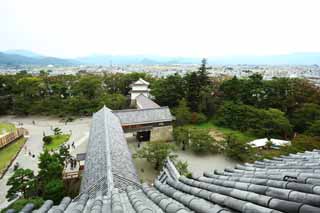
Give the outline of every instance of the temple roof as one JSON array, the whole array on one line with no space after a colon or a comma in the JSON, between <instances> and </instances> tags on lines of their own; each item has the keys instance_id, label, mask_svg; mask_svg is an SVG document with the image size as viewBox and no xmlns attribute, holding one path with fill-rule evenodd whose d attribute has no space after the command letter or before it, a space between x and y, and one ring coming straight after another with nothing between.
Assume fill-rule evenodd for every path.
<instances>
[{"instance_id":1,"label":"temple roof","mask_svg":"<svg viewBox=\"0 0 320 213\"><path fill-rule=\"evenodd\" d=\"M110 193L105 193L100 189L95 191L94 196L88 192L81 193L81 196L71 202L70 198L64 198L58 206L52 206L52 201L47 201L37 212L81 212L107 212L126 213L177 212L181 213L194 212L214 212L218 213L239 212L276 213L282 212L293 213L320 213L320 150L315 150L311 152L299 153L294 155L284 156L270 160L257 161L252 164L237 165L235 168L222 171L207 171L201 176L193 176L189 178L179 175L171 161L167 161L162 172L152 186L145 183L136 185L128 184L124 191L114 186ZM124 182L127 178L122 178Z\"/></svg>"},{"instance_id":2,"label":"temple roof","mask_svg":"<svg viewBox=\"0 0 320 213\"><path fill-rule=\"evenodd\" d=\"M137 109L133 109L123 110L113 111L114 114L119 118L122 125L122 126L127 125L144 124L148 123L163 122L171 121L174 119L168 107L161 107L157 108Z\"/></svg>"},{"instance_id":3,"label":"temple roof","mask_svg":"<svg viewBox=\"0 0 320 213\"><path fill-rule=\"evenodd\" d=\"M160 108L160 106L156 103L144 95L142 94L141 94L136 97L136 104L138 108L139 109L156 108Z\"/></svg>"},{"instance_id":4,"label":"temple roof","mask_svg":"<svg viewBox=\"0 0 320 213\"><path fill-rule=\"evenodd\" d=\"M124 176L133 181L139 182L134 165L132 161L131 154L128 148L120 122L119 118L113 114L111 110L105 107L104 107L93 115L86 157L84 174L82 180L81 187L81 191L84 191L94 183L104 177L108 177L108 184L113 185L112 174L115 173Z\"/></svg>"},{"instance_id":5,"label":"temple roof","mask_svg":"<svg viewBox=\"0 0 320 213\"><path fill-rule=\"evenodd\" d=\"M124 137L119 118L109 109L105 107L94 114L91 128L83 180L80 194L74 200L66 196L59 204L54 206L52 201L47 200L35 213L59 213L68 212L77 213L86 212L99 213L104 212L109 213L160 213L164 212L171 213L175 212L180 213L194 212L205 213L209 212L218 213L238 212L257 213L277 213L281 212L294 213L320 213L320 150L316 150L284 156L238 165L233 168L227 168L223 171L204 171L202 176L185 177L180 175L172 162L168 158L161 173L152 185L140 184ZM34 204L27 204L21 212L28 213L34 210Z\"/></svg>"},{"instance_id":6,"label":"temple roof","mask_svg":"<svg viewBox=\"0 0 320 213\"><path fill-rule=\"evenodd\" d=\"M131 86L138 85L149 85L149 82L148 82L141 78L139 78L136 82L132 83Z\"/></svg>"}]
</instances>

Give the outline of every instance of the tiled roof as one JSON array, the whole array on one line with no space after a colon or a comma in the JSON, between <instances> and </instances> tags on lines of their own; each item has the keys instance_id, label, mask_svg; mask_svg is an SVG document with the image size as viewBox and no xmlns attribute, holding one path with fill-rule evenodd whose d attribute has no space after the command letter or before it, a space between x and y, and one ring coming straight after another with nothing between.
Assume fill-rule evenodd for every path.
<instances>
[{"instance_id":1,"label":"tiled roof","mask_svg":"<svg viewBox=\"0 0 320 213\"><path fill-rule=\"evenodd\" d=\"M136 82L132 83L131 86L136 85L149 85L149 82L148 82L141 78L139 78Z\"/></svg>"},{"instance_id":2,"label":"tiled roof","mask_svg":"<svg viewBox=\"0 0 320 213\"><path fill-rule=\"evenodd\" d=\"M84 174L82 180L81 187L81 191L85 191L89 187L103 177L109 178L107 182L111 185L113 184L112 173L115 173L128 178L130 180L138 182L138 177L132 161L131 154L128 148L121 125L117 116L114 115L110 109L103 107L102 109L93 115L86 157ZM111 186L107 188L113 188Z\"/></svg>"},{"instance_id":3,"label":"tiled roof","mask_svg":"<svg viewBox=\"0 0 320 213\"><path fill-rule=\"evenodd\" d=\"M160 106L156 103L142 94L141 94L136 97L136 104L139 110L140 109L156 108L160 108Z\"/></svg>"},{"instance_id":4,"label":"tiled roof","mask_svg":"<svg viewBox=\"0 0 320 213\"><path fill-rule=\"evenodd\" d=\"M138 183L131 157L123 137L119 120L109 109L104 108L93 116L92 126L90 135L85 174L81 192L73 201L67 196L59 204L54 207L52 201L46 201L41 208L34 211L38 213L60 213L64 212L71 213L99 213L104 212L109 213L183 213L192 212L207 213L211 212L216 213L240 212L255 213L277 213L281 212L294 213L320 213L320 150L315 150L311 152L299 153L256 162L252 164L248 163L220 171L210 171L204 172L203 176L194 176L190 178L181 176L171 161L167 160L162 172L152 185ZM22 212L28 213L33 211L35 205L27 204Z\"/></svg>"},{"instance_id":5,"label":"tiled roof","mask_svg":"<svg viewBox=\"0 0 320 213\"><path fill-rule=\"evenodd\" d=\"M158 107L160 108L139 109L135 109L123 110L113 111L114 114L119 117L120 121L123 126L125 125L144 124L148 123L161 122L172 121L173 117L168 107Z\"/></svg>"},{"instance_id":6,"label":"tiled roof","mask_svg":"<svg viewBox=\"0 0 320 213\"><path fill-rule=\"evenodd\" d=\"M124 191L114 187L110 193L101 194L98 190L95 196L91 197L86 193L82 194L80 199L70 203L70 198L64 198L60 205L52 208L48 212L92 212L129 213L176 212L180 213L195 212L199 212L204 213L208 212L223 213L232 212L277 213L281 212L294 213L320 213L320 175L319 171L320 157L320 150L315 150L311 152L300 153L270 160L257 161L253 164L238 165L233 169L226 169L222 171L205 172L203 176L194 176L190 178L179 175L171 162L167 162L162 173L152 186L144 183L135 187L129 184ZM46 203L37 212L46 212L53 203L47 200Z\"/></svg>"}]
</instances>

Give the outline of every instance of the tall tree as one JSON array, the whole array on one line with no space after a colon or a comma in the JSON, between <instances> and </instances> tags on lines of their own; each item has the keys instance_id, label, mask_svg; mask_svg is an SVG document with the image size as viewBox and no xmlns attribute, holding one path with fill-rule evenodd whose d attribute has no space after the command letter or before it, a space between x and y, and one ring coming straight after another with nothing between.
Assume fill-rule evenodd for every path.
<instances>
[{"instance_id":1,"label":"tall tree","mask_svg":"<svg viewBox=\"0 0 320 213\"><path fill-rule=\"evenodd\" d=\"M18 194L21 194L23 198L28 198L32 196L35 189L35 177L32 170L28 169L18 168L14 173L9 179L7 183L7 185L11 186L7 193L6 197L10 200L12 200L18 196Z\"/></svg>"},{"instance_id":2,"label":"tall tree","mask_svg":"<svg viewBox=\"0 0 320 213\"><path fill-rule=\"evenodd\" d=\"M183 99L179 101L179 105L173 110L176 117L176 124L179 125L185 125L191 122L192 117L192 114L189 107L188 108L187 103L185 99Z\"/></svg>"},{"instance_id":3,"label":"tall tree","mask_svg":"<svg viewBox=\"0 0 320 213\"><path fill-rule=\"evenodd\" d=\"M163 164L167 157L175 158L176 156L172 154L172 152L175 148L174 144L162 142L161 141L159 142L155 142L149 143L141 148L134 156L136 158L144 158L149 162L153 164L155 169L158 170L162 168Z\"/></svg>"}]
</instances>

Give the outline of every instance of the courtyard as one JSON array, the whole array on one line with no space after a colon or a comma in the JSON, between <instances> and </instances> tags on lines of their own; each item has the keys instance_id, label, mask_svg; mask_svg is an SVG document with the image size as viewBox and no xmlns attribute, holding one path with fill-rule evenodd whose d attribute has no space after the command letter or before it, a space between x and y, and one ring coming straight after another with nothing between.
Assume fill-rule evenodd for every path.
<instances>
[{"instance_id":1,"label":"courtyard","mask_svg":"<svg viewBox=\"0 0 320 213\"><path fill-rule=\"evenodd\" d=\"M24 146L15 159L6 173L0 181L0 209L8 204L8 203L5 197L8 189L9 189L6 184L8 180L13 174L13 167L16 162L19 162L19 167L24 168L28 168L34 171L36 175L38 172L38 158L40 154L43 150L43 143L42 139L44 134L47 135L53 135L52 128L59 127L62 131L62 133L70 134L70 139L65 143L71 145L73 141L76 147L70 150L70 153L75 156L78 152L82 152L85 147L81 149L82 145L88 138L90 128L91 118L92 117L88 117L77 119L72 122L66 123L59 118L42 116L30 116L26 117L8 116L2 116L0 119L0 123L9 123L13 124L17 127L23 127L27 129L29 133L29 136Z\"/></svg>"}]
</instances>

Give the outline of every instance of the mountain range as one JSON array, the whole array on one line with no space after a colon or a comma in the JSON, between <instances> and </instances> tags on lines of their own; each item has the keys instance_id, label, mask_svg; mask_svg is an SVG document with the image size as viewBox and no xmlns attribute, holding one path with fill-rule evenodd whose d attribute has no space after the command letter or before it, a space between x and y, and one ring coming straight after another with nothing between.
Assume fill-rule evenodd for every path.
<instances>
[{"instance_id":1,"label":"mountain range","mask_svg":"<svg viewBox=\"0 0 320 213\"><path fill-rule=\"evenodd\" d=\"M72 59L68 59L45 56L26 50L9 50L4 52L0 52L0 65L52 65L60 65L64 66L85 64L83 65L104 65L117 64L121 65L128 64L141 64L145 65L162 64L199 64L202 58L182 57L170 57L147 55L112 55L96 54ZM307 65L320 64L320 53L294 53L290 54L261 56L232 56L209 58L208 60L209 64L225 64L229 65L242 64L248 64L259 65L263 64L276 65Z\"/></svg>"}]
</instances>

